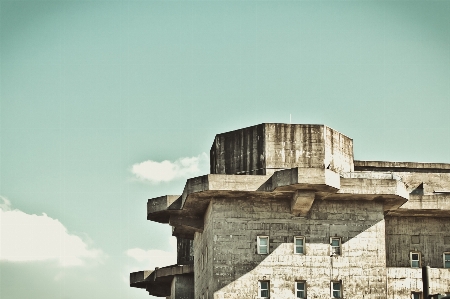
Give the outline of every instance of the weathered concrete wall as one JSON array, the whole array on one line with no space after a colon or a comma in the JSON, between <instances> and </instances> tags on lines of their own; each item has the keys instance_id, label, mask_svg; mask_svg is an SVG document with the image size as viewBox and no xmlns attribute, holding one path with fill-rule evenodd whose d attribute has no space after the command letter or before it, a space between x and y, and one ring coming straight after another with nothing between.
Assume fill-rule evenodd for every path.
<instances>
[{"instance_id":1,"label":"weathered concrete wall","mask_svg":"<svg viewBox=\"0 0 450 299\"><path fill-rule=\"evenodd\" d=\"M411 251L420 251L422 255L422 265L434 268L443 268L443 252L450 252L450 221L446 218L418 217L396 217L386 216L386 240L387 262L387 267L410 267L410 259L409 255Z\"/></svg>"},{"instance_id":2,"label":"weathered concrete wall","mask_svg":"<svg viewBox=\"0 0 450 299\"><path fill-rule=\"evenodd\" d=\"M450 173L435 173L413 172L396 172L395 174L400 177L405 184L410 192L414 192L419 185L423 183L423 194L432 194L436 191L450 191Z\"/></svg>"},{"instance_id":3,"label":"weathered concrete wall","mask_svg":"<svg viewBox=\"0 0 450 299\"><path fill-rule=\"evenodd\" d=\"M213 261L213 228L212 209L212 205L210 204L207 209L204 218L204 228L203 233L195 233L194 240L194 249L195 261L194 265L195 283L195 293L198 298L212 298L213 290L212 286L213 284L213 267L212 269Z\"/></svg>"},{"instance_id":4,"label":"weathered concrete wall","mask_svg":"<svg viewBox=\"0 0 450 299\"><path fill-rule=\"evenodd\" d=\"M211 148L210 155L210 168L211 174L238 174L242 173L253 174L265 174L264 170L265 166L265 149L264 144L265 140L265 127L264 123L259 125L238 130L216 135L215 139Z\"/></svg>"},{"instance_id":5,"label":"weathered concrete wall","mask_svg":"<svg viewBox=\"0 0 450 299\"><path fill-rule=\"evenodd\" d=\"M169 299L195 299L194 290L194 277L191 273L191 275L177 275L173 278L171 288L171 296L167 298Z\"/></svg>"},{"instance_id":6,"label":"weathered concrete wall","mask_svg":"<svg viewBox=\"0 0 450 299\"><path fill-rule=\"evenodd\" d=\"M421 269L405 268L387 268L387 290L388 288L387 297L389 299L411 299L411 292L423 292L422 274ZM430 294L443 294L450 293L450 269L430 269Z\"/></svg>"},{"instance_id":7,"label":"weathered concrete wall","mask_svg":"<svg viewBox=\"0 0 450 299\"><path fill-rule=\"evenodd\" d=\"M258 280L270 280L272 298L292 298L294 294L294 282L300 280L306 280L308 298L330 298L330 281L335 280L342 280L344 298L386 298L385 236L383 208L381 203L373 202L340 201L332 202L315 202L312 207L309 216L305 218L293 217L290 213L290 200L234 200L213 199L211 213L209 217L210 232L213 245L212 277L196 275L196 279L204 279L215 292L213 298L258 298ZM261 235L270 237L270 255L257 255L256 237ZM330 257L330 239L333 235L342 238L342 255ZM304 236L306 240L305 255L294 254L293 236Z\"/></svg>"},{"instance_id":8,"label":"weathered concrete wall","mask_svg":"<svg viewBox=\"0 0 450 299\"><path fill-rule=\"evenodd\" d=\"M450 164L436 163L397 162L375 161L354 161L355 171L378 172L391 172L402 179L406 186L409 192L428 194L431 194L435 191L450 191ZM423 187L419 185L423 183Z\"/></svg>"},{"instance_id":9,"label":"weathered concrete wall","mask_svg":"<svg viewBox=\"0 0 450 299\"><path fill-rule=\"evenodd\" d=\"M353 152L353 140L342 134L328 127L324 127L325 141L325 166L330 165L329 169L331 169L339 173L346 172L350 172L354 170L354 166L353 161L354 157Z\"/></svg>"},{"instance_id":10,"label":"weathered concrete wall","mask_svg":"<svg viewBox=\"0 0 450 299\"><path fill-rule=\"evenodd\" d=\"M297 167L318 168L327 168L339 173L353 171L353 141L344 135L323 125L277 124L262 124L252 127L216 135L215 139L210 152L211 174L270 174L277 170Z\"/></svg>"}]
</instances>

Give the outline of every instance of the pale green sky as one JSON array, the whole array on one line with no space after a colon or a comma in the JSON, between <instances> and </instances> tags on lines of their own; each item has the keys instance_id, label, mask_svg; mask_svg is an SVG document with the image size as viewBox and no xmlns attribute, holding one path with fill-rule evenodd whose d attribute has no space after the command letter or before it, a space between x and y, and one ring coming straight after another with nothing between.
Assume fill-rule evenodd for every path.
<instances>
[{"instance_id":1,"label":"pale green sky","mask_svg":"<svg viewBox=\"0 0 450 299\"><path fill-rule=\"evenodd\" d=\"M215 134L265 122L285 122L304 123L325 124L353 138L356 159L450 163L450 1L76 1L0 1L0 206L4 212L1 219L0 270L0 298L60 299L65 298L149 298L146 291L128 288L128 272L147 269L155 264L148 260L137 261L130 252L153 250L148 255L170 251L170 227L146 221L146 198L182 192L185 178L208 172L203 152L208 154ZM132 172L133 165L148 161L172 160L173 174L161 182L150 182L151 176L137 178L138 171ZM61 247L45 256L36 253L51 242L39 234L53 230ZM13 256L7 252L13 243L28 250ZM74 265L62 259L70 253L82 264ZM140 171L148 171L163 164L147 162ZM192 156L188 169L175 160ZM67 235L74 243L57 237Z\"/></svg>"}]
</instances>

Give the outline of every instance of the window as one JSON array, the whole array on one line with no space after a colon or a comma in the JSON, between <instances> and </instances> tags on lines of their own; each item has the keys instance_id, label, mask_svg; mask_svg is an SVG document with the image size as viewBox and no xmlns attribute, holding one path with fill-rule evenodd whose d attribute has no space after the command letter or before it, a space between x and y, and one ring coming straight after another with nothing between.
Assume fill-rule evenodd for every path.
<instances>
[{"instance_id":1,"label":"window","mask_svg":"<svg viewBox=\"0 0 450 299\"><path fill-rule=\"evenodd\" d=\"M342 298L342 286L341 282L337 281L335 281L331 283L331 297L334 298Z\"/></svg>"},{"instance_id":2,"label":"window","mask_svg":"<svg viewBox=\"0 0 450 299\"><path fill-rule=\"evenodd\" d=\"M303 237L294 237L294 253L297 254L304 254L304 244L305 238Z\"/></svg>"},{"instance_id":3,"label":"window","mask_svg":"<svg viewBox=\"0 0 450 299\"><path fill-rule=\"evenodd\" d=\"M414 299L422 299L422 293L420 292L412 292L411 294L411 298Z\"/></svg>"},{"instance_id":4,"label":"window","mask_svg":"<svg viewBox=\"0 0 450 299\"><path fill-rule=\"evenodd\" d=\"M270 286L270 282L268 281L259 281L258 291L259 293L259 298L269 298L270 291L269 286Z\"/></svg>"},{"instance_id":5,"label":"window","mask_svg":"<svg viewBox=\"0 0 450 299\"><path fill-rule=\"evenodd\" d=\"M257 239L257 253L260 254L268 254L269 252L269 237L267 236L258 236Z\"/></svg>"},{"instance_id":6,"label":"window","mask_svg":"<svg viewBox=\"0 0 450 299\"><path fill-rule=\"evenodd\" d=\"M336 237L332 238L331 239L331 255L340 255L341 253L341 239Z\"/></svg>"},{"instance_id":7,"label":"window","mask_svg":"<svg viewBox=\"0 0 450 299\"><path fill-rule=\"evenodd\" d=\"M296 298L306 298L306 283L304 281L300 281L295 283L296 285Z\"/></svg>"},{"instance_id":8,"label":"window","mask_svg":"<svg viewBox=\"0 0 450 299\"><path fill-rule=\"evenodd\" d=\"M411 268L420 268L421 266L420 256L420 252L410 252L410 258Z\"/></svg>"},{"instance_id":9,"label":"window","mask_svg":"<svg viewBox=\"0 0 450 299\"><path fill-rule=\"evenodd\" d=\"M444 268L450 268L450 254L449 252L446 252L443 254Z\"/></svg>"}]
</instances>

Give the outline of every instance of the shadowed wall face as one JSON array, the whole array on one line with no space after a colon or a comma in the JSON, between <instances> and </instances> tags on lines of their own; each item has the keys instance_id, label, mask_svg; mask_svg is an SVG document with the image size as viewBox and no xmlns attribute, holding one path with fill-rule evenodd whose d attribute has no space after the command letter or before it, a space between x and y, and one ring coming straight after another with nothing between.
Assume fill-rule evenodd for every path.
<instances>
[{"instance_id":1,"label":"shadowed wall face","mask_svg":"<svg viewBox=\"0 0 450 299\"><path fill-rule=\"evenodd\" d=\"M353 141L344 135L323 125L275 124L262 124L252 127L216 135L215 139L210 152L211 164L210 169L212 174L271 174L277 170L299 167L306 168L327 168L339 173L353 171Z\"/></svg>"}]
</instances>

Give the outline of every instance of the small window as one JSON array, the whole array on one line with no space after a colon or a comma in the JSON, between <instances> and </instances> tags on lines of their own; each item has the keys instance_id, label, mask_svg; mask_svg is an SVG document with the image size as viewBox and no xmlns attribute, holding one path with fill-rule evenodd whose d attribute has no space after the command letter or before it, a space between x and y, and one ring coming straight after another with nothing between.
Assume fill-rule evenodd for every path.
<instances>
[{"instance_id":1,"label":"small window","mask_svg":"<svg viewBox=\"0 0 450 299\"><path fill-rule=\"evenodd\" d=\"M341 253L341 238L331 238L331 255L340 255Z\"/></svg>"},{"instance_id":2,"label":"small window","mask_svg":"<svg viewBox=\"0 0 450 299\"><path fill-rule=\"evenodd\" d=\"M331 297L334 298L342 298L342 286L341 282L337 281L335 281L331 283Z\"/></svg>"},{"instance_id":3,"label":"small window","mask_svg":"<svg viewBox=\"0 0 450 299\"><path fill-rule=\"evenodd\" d=\"M411 298L414 299L422 299L422 293L420 292L412 292L411 294Z\"/></svg>"},{"instance_id":4,"label":"small window","mask_svg":"<svg viewBox=\"0 0 450 299\"><path fill-rule=\"evenodd\" d=\"M411 268L419 268L421 267L420 252L410 252L410 258Z\"/></svg>"},{"instance_id":5,"label":"small window","mask_svg":"<svg viewBox=\"0 0 450 299\"><path fill-rule=\"evenodd\" d=\"M270 282L268 281L259 281L259 287L258 285L259 298L269 298L270 291L269 286L270 288Z\"/></svg>"},{"instance_id":6,"label":"small window","mask_svg":"<svg viewBox=\"0 0 450 299\"><path fill-rule=\"evenodd\" d=\"M446 252L443 254L444 268L450 268L450 252Z\"/></svg>"},{"instance_id":7,"label":"small window","mask_svg":"<svg viewBox=\"0 0 450 299\"><path fill-rule=\"evenodd\" d=\"M260 254L268 254L269 252L269 237L267 236L258 236L257 239L257 253Z\"/></svg>"},{"instance_id":8,"label":"small window","mask_svg":"<svg viewBox=\"0 0 450 299\"><path fill-rule=\"evenodd\" d=\"M300 281L295 283L296 285L296 298L306 298L306 285L305 281Z\"/></svg>"},{"instance_id":9,"label":"small window","mask_svg":"<svg viewBox=\"0 0 450 299\"><path fill-rule=\"evenodd\" d=\"M294 237L294 253L297 254L304 254L304 248L305 238L303 237Z\"/></svg>"}]
</instances>

